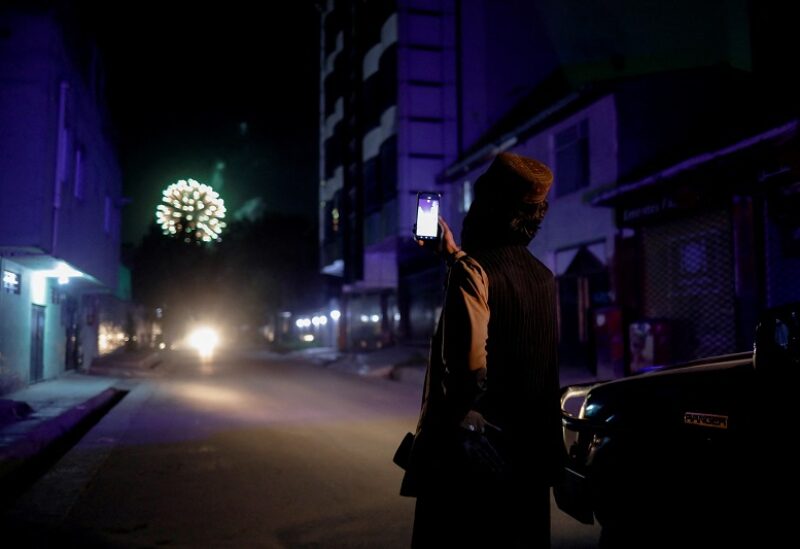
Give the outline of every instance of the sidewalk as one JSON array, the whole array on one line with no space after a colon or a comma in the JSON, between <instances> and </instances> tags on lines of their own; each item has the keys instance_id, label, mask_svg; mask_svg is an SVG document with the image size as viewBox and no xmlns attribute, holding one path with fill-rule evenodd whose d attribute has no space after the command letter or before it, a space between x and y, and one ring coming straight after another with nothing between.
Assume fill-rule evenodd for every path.
<instances>
[{"instance_id":1,"label":"sidewalk","mask_svg":"<svg viewBox=\"0 0 800 549\"><path fill-rule=\"evenodd\" d=\"M92 425L127 393L124 378L150 375L158 359L156 352L138 352L106 357L92 364L86 372L66 372L57 378L37 383L11 393L0 396L0 489L4 496L13 492L13 488L36 474L35 470L48 455L54 453L81 429Z\"/></svg>"}]
</instances>

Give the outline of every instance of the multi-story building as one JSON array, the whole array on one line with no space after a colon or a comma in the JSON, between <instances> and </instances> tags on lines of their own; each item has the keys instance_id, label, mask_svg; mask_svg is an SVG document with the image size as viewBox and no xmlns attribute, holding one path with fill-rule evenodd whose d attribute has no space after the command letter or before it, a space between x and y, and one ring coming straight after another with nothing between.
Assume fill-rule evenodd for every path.
<instances>
[{"instance_id":1,"label":"multi-story building","mask_svg":"<svg viewBox=\"0 0 800 549\"><path fill-rule=\"evenodd\" d=\"M531 248L556 274L562 363L598 368L600 375L622 375L630 364L631 332L643 319L652 323L661 347L672 324L672 347L681 346L681 352L653 358L655 362L739 349L747 342L737 335L734 306L702 306L704 311L729 327L724 344L708 346L688 344L678 323L661 322L670 311L643 295L671 295L667 284L679 284L677 273L666 277L641 271L640 230L631 223L638 210L598 207L631 201L628 184L642 180L682 159L727 146L725 136L746 139L770 130L742 117L741 106L755 101L752 67L752 12L744 1L721 0L702 5L686 0L670 4L669 9L633 0L617 2L496 2L485 0L424 2L328 3L323 20L322 162L321 225L325 272L342 276L349 345L357 343L356 328L418 341L431 336L443 285L441 265L408 243L413 193L433 186L443 193L443 213L458 237L462 220L472 200L473 184L498 151L509 150L543 159L556 173L548 217ZM406 204L388 226L397 230L378 244L368 236L377 222L369 165L354 170L336 154L351 154L352 162L370 157L364 127L337 141L334 127L357 128L358 113L384 96L396 101L394 144L378 149L398 161L386 174L378 170L375 181L397 190L398 204ZM360 12L379 7L385 10L378 20L397 23L396 60L377 63L386 84L377 95L354 75L367 73L370 47L359 50L345 32L340 42L331 15L344 8L352 33L370 44L378 43L357 25L369 19ZM348 58L351 78L331 96L328 89L346 63L340 57ZM439 106L440 117L431 112L418 119L415 112L428 104ZM430 171L412 172L402 166L424 160ZM724 283L737 280L735 270L728 269ZM649 254L666 262L669 253ZM336 108L335 97L343 97L341 110ZM378 290L382 279L391 290ZM683 221L669 231L687 228ZM692 310L681 315L698 318ZM639 291L644 282L652 289Z\"/></svg>"},{"instance_id":2,"label":"multi-story building","mask_svg":"<svg viewBox=\"0 0 800 549\"><path fill-rule=\"evenodd\" d=\"M542 159L554 170L555 182L549 197L550 211L530 249L555 272L558 288L560 354L563 365L586 365L604 376L622 376L628 344L627 324L642 314L619 296L632 282L625 237L612 210L593 207L592 198L689 143L712 134L714 123L735 101L729 93L750 69L746 5L738 2L719 2L701 9L689 2L673 3L667 12L638 2L590 2L572 6L550 1L495 3L483 0L465 0L459 3L460 119L461 144L459 158L440 176L449 200L451 226L458 226L471 201L473 183L498 151L509 150Z\"/></svg>"},{"instance_id":3,"label":"multi-story building","mask_svg":"<svg viewBox=\"0 0 800 549\"><path fill-rule=\"evenodd\" d=\"M405 284L416 297L434 303L440 288L416 284L415 277L420 270L411 239L417 191L435 189L437 174L455 158L455 35L453 2L445 0L407 0L372 2L327 1L323 7L321 28L320 153L320 231L322 271L335 279L341 292L330 304L342 313L338 321L342 344L351 347L376 347L392 342L399 335L409 332L408 312L433 315L429 307L417 307L402 303L401 289Z\"/></svg>"},{"instance_id":4,"label":"multi-story building","mask_svg":"<svg viewBox=\"0 0 800 549\"><path fill-rule=\"evenodd\" d=\"M103 77L96 49L77 33L64 31L70 18L59 17L55 10L0 11L0 269L4 286L0 292L0 392L57 375L67 369L76 368L119 342L122 327L112 295L117 291L119 277L121 174L109 134L107 117L103 107Z\"/></svg>"}]
</instances>

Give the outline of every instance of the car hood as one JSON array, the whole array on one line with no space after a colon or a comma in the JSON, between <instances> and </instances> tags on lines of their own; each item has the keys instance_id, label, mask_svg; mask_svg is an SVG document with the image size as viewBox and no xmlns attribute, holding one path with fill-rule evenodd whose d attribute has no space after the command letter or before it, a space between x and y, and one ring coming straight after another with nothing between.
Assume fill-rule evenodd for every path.
<instances>
[{"instance_id":1,"label":"car hood","mask_svg":"<svg viewBox=\"0 0 800 549\"><path fill-rule=\"evenodd\" d=\"M746 395L751 394L755 375L752 358L739 358L691 366L678 367L600 384L589 390L584 403L584 415L586 419L611 425L634 426L644 423L648 424L681 425L695 414L702 418L728 417L747 402Z\"/></svg>"}]
</instances>

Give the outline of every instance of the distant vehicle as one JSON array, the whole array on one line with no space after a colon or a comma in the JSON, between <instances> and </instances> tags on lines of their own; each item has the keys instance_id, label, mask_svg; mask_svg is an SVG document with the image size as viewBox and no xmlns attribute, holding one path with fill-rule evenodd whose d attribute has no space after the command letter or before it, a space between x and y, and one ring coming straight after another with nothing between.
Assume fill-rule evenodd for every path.
<instances>
[{"instance_id":1,"label":"distant vehicle","mask_svg":"<svg viewBox=\"0 0 800 549\"><path fill-rule=\"evenodd\" d=\"M201 361L206 362L210 361L213 357L216 350L220 342L220 338L218 330L209 326L198 326L192 329L187 337L187 343L197 351Z\"/></svg>"},{"instance_id":2,"label":"distant vehicle","mask_svg":"<svg viewBox=\"0 0 800 549\"><path fill-rule=\"evenodd\" d=\"M797 496L789 487L790 480L796 477L797 464L788 446L797 438L795 406L797 374L800 370L800 303L766 311L757 327L754 351L708 358L609 382L565 388L562 393L562 420L566 457L563 480L554 489L558 506L579 521L590 524L596 519L602 527L601 547L683 547L705 544L712 547L749 545L747 540L766 547L763 537L782 524L789 511L779 502L791 497L793 510Z\"/></svg>"}]
</instances>

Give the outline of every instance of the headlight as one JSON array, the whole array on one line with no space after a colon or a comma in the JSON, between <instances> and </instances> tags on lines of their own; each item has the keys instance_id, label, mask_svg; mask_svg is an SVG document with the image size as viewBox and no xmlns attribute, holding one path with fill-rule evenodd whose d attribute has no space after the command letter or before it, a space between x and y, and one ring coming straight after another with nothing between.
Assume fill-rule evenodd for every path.
<instances>
[{"instance_id":1,"label":"headlight","mask_svg":"<svg viewBox=\"0 0 800 549\"><path fill-rule=\"evenodd\" d=\"M600 404L596 403L591 403L587 404L584 400L583 406L581 407L580 416L582 418L591 418L599 416L603 408Z\"/></svg>"},{"instance_id":2,"label":"headlight","mask_svg":"<svg viewBox=\"0 0 800 549\"><path fill-rule=\"evenodd\" d=\"M216 330L209 327L201 327L192 331L189 336L189 344L196 349L202 358L210 358L213 354L214 350L219 343L219 336Z\"/></svg>"}]
</instances>

